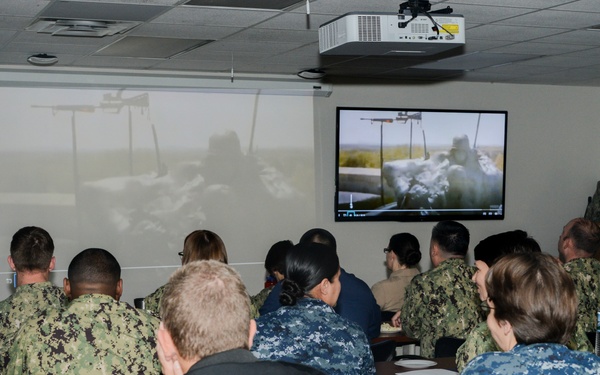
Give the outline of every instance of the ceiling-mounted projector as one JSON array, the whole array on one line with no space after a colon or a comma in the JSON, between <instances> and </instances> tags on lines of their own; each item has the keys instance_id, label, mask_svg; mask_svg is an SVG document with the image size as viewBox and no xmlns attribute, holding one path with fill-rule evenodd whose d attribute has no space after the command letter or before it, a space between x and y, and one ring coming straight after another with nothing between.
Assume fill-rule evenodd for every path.
<instances>
[{"instance_id":1,"label":"ceiling-mounted projector","mask_svg":"<svg viewBox=\"0 0 600 375\"><path fill-rule=\"evenodd\" d=\"M465 32L464 19L463 15L424 13L414 16L409 12L399 14L395 13L376 14L372 13L348 13L320 26L319 31L319 46L320 54L325 55L414 56L430 56L465 45Z\"/></svg>"}]
</instances>

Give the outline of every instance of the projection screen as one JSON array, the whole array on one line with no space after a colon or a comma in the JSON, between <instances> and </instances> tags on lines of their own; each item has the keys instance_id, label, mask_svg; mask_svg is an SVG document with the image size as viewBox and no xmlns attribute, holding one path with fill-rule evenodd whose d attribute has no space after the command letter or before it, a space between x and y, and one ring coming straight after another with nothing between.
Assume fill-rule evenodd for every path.
<instances>
[{"instance_id":1,"label":"projection screen","mask_svg":"<svg viewBox=\"0 0 600 375\"><path fill-rule=\"evenodd\" d=\"M24 226L35 225L47 229L55 240L57 265L51 280L60 286L72 256L89 247L103 247L115 255L123 268L124 300L145 296L167 281L168 277L180 264L179 255L186 235L196 229L212 230L221 236L227 248L230 262L242 275L251 294L260 291L264 278L263 262L269 247L280 239L294 240L315 221L314 172L313 97L297 96L202 92L189 90L138 90L27 88L1 87L2 114L0 202L1 210L0 238L7 257L13 232ZM13 273L3 261L0 270L4 287L0 289L0 300L14 291L9 283Z\"/></svg>"}]
</instances>

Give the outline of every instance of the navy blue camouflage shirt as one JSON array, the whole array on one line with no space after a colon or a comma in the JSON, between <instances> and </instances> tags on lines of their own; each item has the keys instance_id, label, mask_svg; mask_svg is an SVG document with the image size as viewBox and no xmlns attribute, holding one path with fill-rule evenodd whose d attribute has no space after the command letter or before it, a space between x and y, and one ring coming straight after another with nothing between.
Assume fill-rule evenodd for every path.
<instances>
[{"instance_id":1,"label":"navy blue camouflage shirt","mask_svg":"<svg viewBox=\"0 0 600 375\"><path fill-rule=\"evenodd\" d=\"M321 300L310 298L301 298L295 306L284 306L257 319L257 332L251 349L255 356L262 359L277 360L305 364L324 371L329 374L340 375L358 375L375 374L374 362L367 337L360 326L338 315L331 307Z\"/></svg>"},{"instance_id":2,"label":"navy blue camouflage shirt","mask_svg":"<svg viewBox=\"0 0 600 375\"><path fill-rule=\"evenodd\" d=\"M490 352L480 355L471 361L460 375L490 375L513 374L542 375L600 375L600 357L588 352L573 351L562 345L553 343L541 343L528 345L517 345L508 352Z\"/></svg>"}]
</instances>

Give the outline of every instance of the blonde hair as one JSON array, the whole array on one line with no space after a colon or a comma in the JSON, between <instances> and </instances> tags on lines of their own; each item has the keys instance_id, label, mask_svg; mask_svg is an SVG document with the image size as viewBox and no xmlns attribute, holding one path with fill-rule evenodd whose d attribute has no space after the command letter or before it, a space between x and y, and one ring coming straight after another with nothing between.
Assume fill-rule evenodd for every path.
<instances>
[{"instance_id":1,"label":"blonde hair","mask_svg":"<svg viewBox=\"0 0 600 375\"><path fill-rule=\"evenodd\" d=\"M248 294L239 274L230 266L215 260L197 261L186 264L172 275L167 285L161 303L160 312L164 326L170 334L179 353L184 359L200 359L210 355L232 349L241 348L248 349L250 316L250 302Z\"/></svg>"},{"instance_id":2,"label":"blonde hair","mask_svg":"<svg viewBox=\"0 0 600 375\"><path fill-rule=\"evenodd\" d=\"M186 264L193 261L202 260L216 260L226 264L228 263L227 251L221 238L214 232L207 230L197 230L192 232L185 238L183 251L182 264Z\"/></svg>"}]
</instances>

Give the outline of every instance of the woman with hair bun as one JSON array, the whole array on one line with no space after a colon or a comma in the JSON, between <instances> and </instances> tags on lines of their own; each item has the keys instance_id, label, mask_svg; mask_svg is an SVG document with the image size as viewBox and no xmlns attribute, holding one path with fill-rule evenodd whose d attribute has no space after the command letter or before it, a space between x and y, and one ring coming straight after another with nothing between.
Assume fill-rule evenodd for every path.
<instances>
[{"instance_id":1,"label":"woman with hair bun","mask_svg":"<svg viewBox=\"0 0 600 375\"><path fill-rule=\"evenodd\" d=\"M360 326L340 316L333 310L342 287L339 280L340 272L339 260L334 248L318 243L300 243L289 250L286 256L286 277L282 282L280 300L282 307L257 319L257 330L251 350L258 358L306 364L330 374L349 375L375 374L375 367L368 340Z\"/></svg>"},{"instance_id":2,"label":"woman with hair bun","mask_svg":"<svg viewBox=\"0 0 600 375\"><path fill-rule=\"evenodd\" d=\"M383 250L386 255L386 266L391 272L388 279L380 281L373 285L371 289L382 312L382 320L390 320L394 313L401 310L404 303L405 289L410 283L413 277L420 273L416 267L419 263L421 259L420 245L418 239L413 235L409 233L399 233L392 236L389 241L389 245Z\"/></svg>"}]
</instances>

